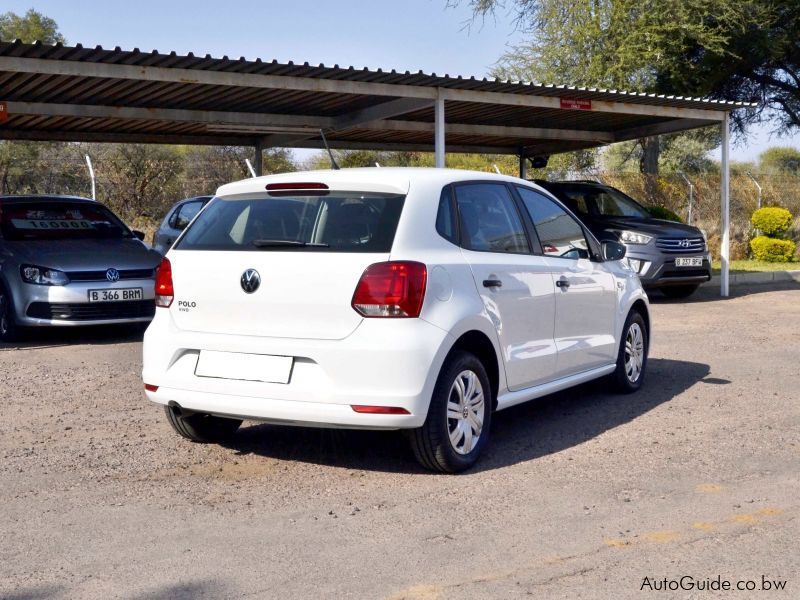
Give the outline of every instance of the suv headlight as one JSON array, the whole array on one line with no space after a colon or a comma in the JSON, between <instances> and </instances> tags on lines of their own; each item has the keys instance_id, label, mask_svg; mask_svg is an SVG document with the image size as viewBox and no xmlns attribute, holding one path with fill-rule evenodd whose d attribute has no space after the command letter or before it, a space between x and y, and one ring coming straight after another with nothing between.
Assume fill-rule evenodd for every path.
<instances>
[{"instance_id":1,"label":"suv headlight","mask_svg":"<svg viewBox=\"0 0 800 600\"><path fill-rule=\"evenodd\" d=\"M636 244L643 245L649 243L653 238L647 235L633 231L619 231L619 238L621 242L631 244Z\"/></svg>"},{"instance_id":2,"label":"suv headlight","mask_svg":"<svg viewBox=\"0 0 800 600\"><path fill-rule=\"evenodd\" d=\"M20 270L22 279L27 283L41 285L62 286L69 283L69 278L64 272L37 266L27 265L21 265Z\"/></svg>"}]
</instances>

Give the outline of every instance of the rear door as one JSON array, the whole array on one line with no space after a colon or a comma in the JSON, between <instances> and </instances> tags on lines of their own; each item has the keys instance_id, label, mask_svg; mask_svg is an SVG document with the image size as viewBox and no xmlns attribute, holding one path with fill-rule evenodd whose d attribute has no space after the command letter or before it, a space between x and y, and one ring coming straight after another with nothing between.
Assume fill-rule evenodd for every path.
<instances>
[{"instance_id":1,"label":"rear door","mask_svg":"<svg viewBox=\"0 0 800 600\"><path fill-rule=\"evenodd\" d=\"M321 194L216 198L191 225L169 256L172 265L175 299L170 309L177 327L187 330L227 334L295 338L342 339L354 331L363 318L351 307L352 297L362 273L370 264L388 260L404 197L397 195L356 192L333 192ZM259 283L253 288L254 276Z\"/></svg>"},{"instance_id":2,"label":"rear door","mask_svg":"<svg viewBox=\"0 0 800 600\"><path fill-rule=\"evenodd\" d=\"M616 353L615 328L617 297L616 286L613 276L603 268L603 263L592 261L590 248L581 224L552 199L530 188L518 186L517 190L536 230L547 263L550 267L556 288L555 299L556 304L554 338L558 352L557 371L559 377L574 374L614 362Z\"/></svg>"},{"instance_id":3,"label":"rear door","mask_svg":"<svg viewBox=\"0 0 800 600\"><path fill-rule=\"evenodd\" d=\"M555 312L554 285L549 266L543 258L533 253L517 204L508 186L497 182L469 182L453 186L457 208L462 253L470 265L477 290L495 327L503 357L509 389L513 390L522 389L552 379L556 364L556 352L553 336Z\"/></svg>"}]
</instances>

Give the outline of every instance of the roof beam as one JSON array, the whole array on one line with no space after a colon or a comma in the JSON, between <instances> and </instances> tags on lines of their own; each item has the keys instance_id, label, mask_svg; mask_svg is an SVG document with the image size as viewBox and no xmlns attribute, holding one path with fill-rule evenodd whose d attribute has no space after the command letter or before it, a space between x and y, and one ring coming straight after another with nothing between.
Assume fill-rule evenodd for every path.
<instances>
[{"instance_id":1,"label":"roof beam","mask_svg":"<svg viewBox=\"0 0 800 600\"><path fill-rule=\"evenodd\" d=\"M263 128L261 135L269 133L268 128L305 127L330 128L335 122L334 118L317 116L194 110L97 105L62 104L31 102L7 101L7 110L10 117L15 114L45 116L59 116L83 118L104 118L192 122L224 126ZM254 131L254 136L260 132Z\"/></svg>"},{"instance_id":2,"label":"roof beam","mask_svg":"<svg viewBox=\"0 0 800 600\"><path fill-rule=\"evenodd\" d=\"M354 149L423 152L434 153L434 148L433 140L429 143L363 142L357 141L328 139L329 147L337 149ZM516 147L479 145L447 144L447 153L517 154L520 148ZM303 148L324 149L324 145L321 140L304 140L292 144L292 147Z\"/></svg>"},{"instance_id":3,"label":"roof beam","mask_svg":"<svg viewBox=\"0 0 800 600\"><path fill-rule=\"evenodd\" d=\"M433 106L434 100L421 99L417 98L398 98L398 99L386 102L355 111L348 114L337 117L332 128L336 130L340 130L354 127L368 122L386 119Z\"/></svg>"},{"instance_id":4,"label":"roof beam","mask_svg":"<svg viewBox=\"0 0 800 600\"><path fill-rule=\"evenodd\" d=\"M518 93L493 92L423 86L277 75L129 65L93 62L2 56L0 60L0 71L83 77L106 78L258 88L282 90L296 90L325 93L431 99L442 97L446 100L554 109L561 109L560 97ZM632 95L633 103L592 100L592 111L667 117L723 121L726 110L689 108L648 104L639 101L640 97Z\"/></svg>"},{"instance_id":5,"label":"roof beam","mask_svg":"<svg viewBox=\"0 0 800 600\"><path fill-rule=\"evenodd\" d=\"M0 126L0 139L15 140L81 142L167 144L238 146L254 146L258 138L226 135L163 134L90 132L70 130L36 130L8 129Z\"/></svg>"},{"instance_id":6,"label":"roof beam","mask_svg":"<svg viewBox=\"0 0 800 600\"><path fill-rule=\"evenodd\" d=\"M647 137L657 135L679 132L711 125L718 125L719 121L713 120L676 119L669 121L648 125L625 129L614 132L613 137L616 142Z\"/></svg>"},{"instance_id":7,"label":"roof beam","mask_svg":"<svg viewBox=\"0 0 800 600\"><path fill-rule=\"evenodd\" d=\"M447 134L474 135L489 137L505 137L531 139L589 141L600 143L610 143L614 141L614 134L598 131L541 128L537 127L525 127L455 123L445 123L445 130ZM435 127L434 123L418 121L396 120L389 120L385 121L375 121L363 124L358 128L375 131L395 131L428 132L433 134Z\"/></svg>"}]
</instances>

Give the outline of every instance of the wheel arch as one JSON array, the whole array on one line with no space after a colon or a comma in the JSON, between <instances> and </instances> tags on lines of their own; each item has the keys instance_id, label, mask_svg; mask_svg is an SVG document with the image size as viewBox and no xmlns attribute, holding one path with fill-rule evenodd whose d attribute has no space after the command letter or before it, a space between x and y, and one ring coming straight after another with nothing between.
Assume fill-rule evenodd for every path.
<instances>
[{"instance_id":1,"label":"wheel arch","mask_svg":"<svg viewBox=\"0 0 800 600\"><path fill-rule=\"evenodd\" d=\"M475 355L485 367L490 382L492 397L492 409L496 410L502 372L498 353L490 338L483 331L472 329L460 335L449 350L446 360L456 351L464 351Z\"/></svg>"}]
</instances>

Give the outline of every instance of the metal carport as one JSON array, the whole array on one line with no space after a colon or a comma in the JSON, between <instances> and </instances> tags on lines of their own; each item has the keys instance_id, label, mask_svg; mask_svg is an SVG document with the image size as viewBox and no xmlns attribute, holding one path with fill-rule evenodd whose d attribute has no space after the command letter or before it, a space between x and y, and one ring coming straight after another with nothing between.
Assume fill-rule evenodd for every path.
<instances>
[{"instance_id":1,"label":"metal carport","mask_svg":"<svg viewBox=\"0 0 800 600\"><path fill-rule=\"evenodd\" d=\"M0 139L15 140L118 142L254 146L256 171L261 172L261 148L274 147L323 148L321 129L332 148L434 151L438 167L444 166L445 152L481 152L520 155L520 175L525 177L525 159L716 124L722 129L722 296L729 294L729 111L749 105L724 101L429 74L251 60L122 50L14 42L0 42Z\"/></svg>"}]
</instances>

